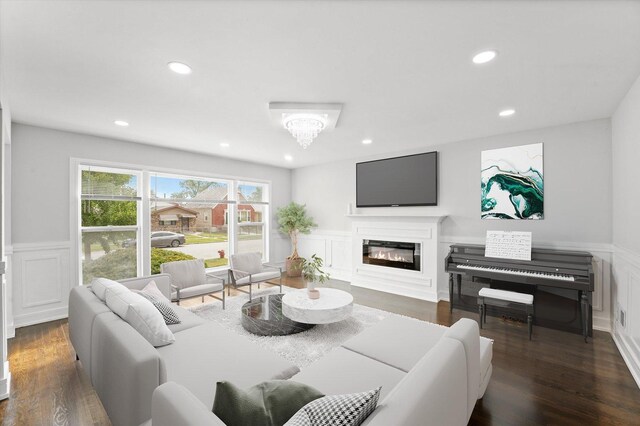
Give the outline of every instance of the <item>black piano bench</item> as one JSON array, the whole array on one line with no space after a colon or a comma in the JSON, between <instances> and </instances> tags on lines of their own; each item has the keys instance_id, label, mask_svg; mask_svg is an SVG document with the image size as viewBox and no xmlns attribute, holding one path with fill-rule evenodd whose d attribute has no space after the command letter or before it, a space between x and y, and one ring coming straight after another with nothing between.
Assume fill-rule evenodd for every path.
<instances>
[{"instance_id":1,"label":"black piano bench","mask_svg":"<svg viewBox=\"0 0 640 426\"><path fill-rule=\"evenodd\" d=\"M514 309L520 309L526 312L527 317L529 340L531 340L532 332L534 305L534 299L533 295L484 287L479 291L478 298L479 313L480 317L479 325L482 330L484 321L486 324L486 305L502 307Z\"/></svg>"}]
</instances>

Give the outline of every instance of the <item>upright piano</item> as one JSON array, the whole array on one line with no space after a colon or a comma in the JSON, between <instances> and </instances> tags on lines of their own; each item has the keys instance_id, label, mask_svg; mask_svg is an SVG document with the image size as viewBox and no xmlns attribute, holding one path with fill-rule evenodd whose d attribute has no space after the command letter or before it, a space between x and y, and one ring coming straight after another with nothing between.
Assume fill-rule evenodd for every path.
<instances>
[{"instance_id":1,"label":"upright piano","mask_svg":"<svg viewBox=\"0 0 640 426\"><path fill-rule=\"evenodd\" d=\"M450 309L456 308L477 311L477 292L483 286L534 294L534 324L583 334L586 342L588 336L592 336L592 293L594 289L594 278L591 253L586 252L533 248L530 261L485 257L485 247L481 245L467 245L457 244L451 246L445 261L445 270L450 274L449 285ZM489 315L502 315L498 308L491 308ZM454 280L458 290L454 293Z\"/></svg>"}]
</instances>

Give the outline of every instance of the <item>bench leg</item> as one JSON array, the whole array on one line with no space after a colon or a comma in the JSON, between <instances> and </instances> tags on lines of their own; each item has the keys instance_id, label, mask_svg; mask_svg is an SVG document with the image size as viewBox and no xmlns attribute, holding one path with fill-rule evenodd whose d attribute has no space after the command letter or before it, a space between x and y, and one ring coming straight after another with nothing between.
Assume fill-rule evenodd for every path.
<instances>
[{"instance_id":1,"label":"bench leg","mask_svg":"<svg viewBox=\"0 0 640 426\"><path fill-rule=\"evenodd\" d=\"M531 342L532 334L532 320L533 318L531 314L530 313L527 315L528 331L529 339Z\"/></svg>"},{"instance_id":2,"label":"bench leg","mask_svg":"<svg viewBox=\"0 0 640 426\"><path fill-rule=\"evenodd\" d=\"M483 327L484 308L484 304L480 304L478 305L479 309L479 326L481 330Z\"/></svg>"}]
</instances>

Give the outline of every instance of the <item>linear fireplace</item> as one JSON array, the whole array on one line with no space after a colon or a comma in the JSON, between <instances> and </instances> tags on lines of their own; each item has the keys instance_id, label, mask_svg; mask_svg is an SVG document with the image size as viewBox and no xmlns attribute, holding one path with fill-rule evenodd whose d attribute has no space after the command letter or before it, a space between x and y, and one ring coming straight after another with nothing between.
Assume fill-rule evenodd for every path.
<instances>
[{"instance_id":1,"label":"linear fireplace","mask_svg":"<svg viewBox=\"0 0 640 426\"><path fill-rule=\"evenodd\" d=\"M420 271L420 244L418 243L389 241L362 239L362 260L364 264L368 264L396 268Z\"/></svg>"}]
</instances>

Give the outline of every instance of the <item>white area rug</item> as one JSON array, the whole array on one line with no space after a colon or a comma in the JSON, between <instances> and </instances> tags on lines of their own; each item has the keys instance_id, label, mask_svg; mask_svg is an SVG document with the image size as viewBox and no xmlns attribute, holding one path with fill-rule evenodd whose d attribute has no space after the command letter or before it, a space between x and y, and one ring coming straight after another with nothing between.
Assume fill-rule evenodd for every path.
<instances>
[{"instance_id":1,"label":"white area rug","mask_svg":"<svg viewBox=\"0 0 640 426\"><path fill-rule=\"evenodd\" d=\"M232 331L245 337L262 347L278 354L300 368L307 366L358 333L388 317L400 315L360 305L354 304L352 317L346 320L334 324L318 325L311 329L300 333L286 336L259 336L248 332L241 326L241 306L249 300L249 295L240 295L226 299L226 309L222 310L221 302L209 303L189 309L200 317L214 322ZM254 297L266 294L277 294L279 290L278 286L254 290ZM295 290L283 285L283 293Z\"/></svg>"}]
</instances>

